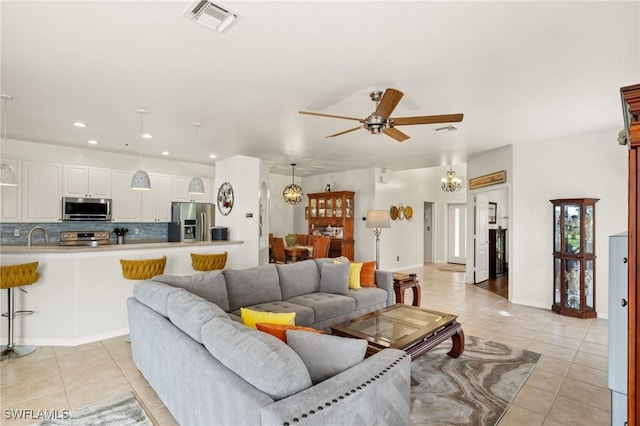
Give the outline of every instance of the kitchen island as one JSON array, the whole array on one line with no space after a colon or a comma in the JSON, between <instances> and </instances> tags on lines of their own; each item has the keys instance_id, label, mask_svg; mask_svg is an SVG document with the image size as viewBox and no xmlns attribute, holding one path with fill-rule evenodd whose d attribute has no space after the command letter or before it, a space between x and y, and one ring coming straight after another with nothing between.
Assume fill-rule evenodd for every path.
<instances>
[{"instance_id":1,"label":"kitchen island","mask_svg":"<svg viewBox=\"0 0 640 426\"><path fill-rule=\"evenodd\" d=\"M83 246L35 245L31 247L4 245L0 247L0 264L4 266L39 261L38 272L41 278L31 286L24 287L28 294L19 291L15 292L16 310L34 310L34 315L17 317L14 322L15 343L42 346L54 345L59 346L82 344L129 333L126 305L127 298L131 297L134 281L123 278L120 259L147 259L168 256L164 274L191 275L200 272L192 270L190 253L229 253L226 268L242 269L257 265L247 265L242 254L243 241L184 242L155 242L117 245ZM4 290L0 296L0 311L7 312L6 294ZM1 326L0 342L6 342L6 327L3 319Z\"/></svg>"}]
</instances>

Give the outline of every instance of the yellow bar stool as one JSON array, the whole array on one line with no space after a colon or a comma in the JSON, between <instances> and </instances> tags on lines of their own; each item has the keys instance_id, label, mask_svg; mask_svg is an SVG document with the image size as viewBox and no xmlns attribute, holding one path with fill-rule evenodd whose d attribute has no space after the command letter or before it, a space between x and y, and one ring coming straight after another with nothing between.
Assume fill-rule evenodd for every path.
<instances>
[{"instance_id":1,"label":"yellow bar stool","mask_svg":"<svg viewBox=\"0 0 640 426\"><path fill-rule=\"evenodd\" d=\"M14 345L14 338L13 321L17 316L32 315L34 311L26 310L15 311L15 288L32 284L39 280L39 274L36 272L39 262L31 262L33 263L10 265L0 267L0 289L8 289L8 312L1 315L8 318L8 342L6 346L2 346L2 350L0 360L3 361L28 355L36 350L36 346L24 345ZM27 292L20 288L18 288L22 291Z\"/></svg>"},{"instance_id":2,"label":"yellow bar stool","mask_svg":"<svg viewBox=\"0 0 640 426\"><path fill-rule=\"evenodd\" d=\"M228 254L227 250L223 253L215 254L203 254L191 253L192 265L193 269L199 271L204 271L219 270L224 269L227 260Z\"/></svg>"},{"instance_id":3,"label":"yellow bar stool","mask_svg":"<svg viewBox=\"0 0 640 426\"><path fill-rule=\"evenodd\" d=\"M123 277L130 280L146 280L163 273L166 265L167 255L160 258L150 259L134 260L120 259ZM130 335L126 335L125 341L130 342Z\"/></svg>"}]
</instances>

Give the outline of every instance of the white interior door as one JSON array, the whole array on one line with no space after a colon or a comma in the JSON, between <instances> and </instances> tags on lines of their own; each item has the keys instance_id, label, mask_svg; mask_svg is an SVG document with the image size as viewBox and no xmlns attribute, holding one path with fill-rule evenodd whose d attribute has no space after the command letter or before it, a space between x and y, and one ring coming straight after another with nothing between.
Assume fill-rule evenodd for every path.
<instances>
[{"instance_id":1,"label":"white interior door","mask_svg":"<svg viewBox=\"0 0 640 426\"><path fill-rule=\"evenodd\" d=\"M467 208L466 204L448 204L448 253L447 260L449 263L466 264L466 239L467 217Z\"/></svg>"},{"instance_id":2,"label":"white interior door","mask_svg":"<svg viewBox=\"0 0 640 426\"><path fill-rule=\"evenodd\" d=\"M474 265L474 283L479 283L489 278L488 268L489 262L488 245L489 241L488 230L488 201L486 197L481 195L475 195L475 217L474 224L475 228L474 241L475 254Z\"/></svg>"},{"instance_id":3,"label":"white interior door","mask_svg":"<svg viewBox=\"0 0 640 426\"><path fill-rule=\"evenodd\" d=\"M433 203L429 202L424 202L424 222L423 226L424 234L424 257L423 261L426 263L433 263L433 207L432 209Z\"/></svg>"}]
</instances>

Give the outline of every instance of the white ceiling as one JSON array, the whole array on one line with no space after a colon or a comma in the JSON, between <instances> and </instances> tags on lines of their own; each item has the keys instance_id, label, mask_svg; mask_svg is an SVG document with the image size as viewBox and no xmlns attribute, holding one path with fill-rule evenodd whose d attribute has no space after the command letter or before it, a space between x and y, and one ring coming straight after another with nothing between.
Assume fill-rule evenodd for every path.
<instances>
[{"instance_id":1,"label":"white ceiling","mask_svg":"<svg viewBox=\"0 0 640 426\"><path fill-rule=\"evenodd\" d=\"M372 167L401 170L465 162L476 153L509 144L533 143L537 140L623 127L619 87L640 82L640 2L434 2L330 2L220 1L238 13L239 19L222 35L180 16L190 2L40 1L1 1L1 92L15 97L8 105L7 138L86 148L88 139L99 140L94 149L140 155L138 107L149 111L144 128L155 137L142 143L144 155L160 157L161 150L170 151L170 159L194 161L196 141L193 121L202 122L198 139L200 163L212 152L222 159L238 154L263 158L275 173L290 174L289 162L297 162L296 174L305 175ZM366 118L375 108L368 92L391 87L406 93L392 116L464 113L464 121L456 124L458 131L447 133L433 131L439 124L400 127L412 138L400 144L385 135L372 135L363 129L332 139L323 137L358 125L351 121L300 115L299 109ZM84 130L71 126L76 119L88 123ZM615 144L616 135L613 131L609 142Z\"/></svg>"}]
</instances>

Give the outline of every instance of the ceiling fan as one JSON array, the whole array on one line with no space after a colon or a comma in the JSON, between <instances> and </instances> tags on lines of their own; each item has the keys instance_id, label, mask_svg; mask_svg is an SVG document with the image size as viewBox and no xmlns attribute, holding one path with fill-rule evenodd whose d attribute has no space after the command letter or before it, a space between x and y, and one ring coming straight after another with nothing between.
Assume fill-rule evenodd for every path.
<instances>
[{"instance_id":1,"label":"ceiling fan","mask_svg":"<svg viewBox=\"0 0 640 426\"><path fill-rule=\"evenodd\" d=\"M403 96L403 92L389 87L384 93L381 91L374 91L370 93L371 100L376 102L376 110L364 119L352 117L320 113L304 111L298 111L302 114L357 121L363 124L360 126L327 136L327 138L339 136L363 128L367 130L372 134L378 134L383 133L399 142L405 141L409 136L396 128L396 126L423 124L432 124L454 122L460 122L463 118L463 114L454 114L407 117L389 117Z\"/></svg>"}]
</instances>

